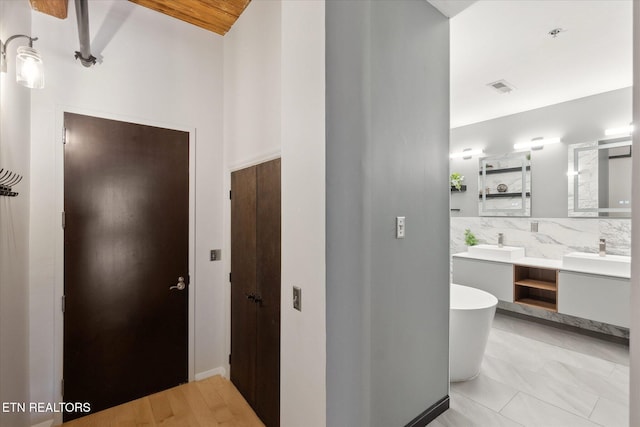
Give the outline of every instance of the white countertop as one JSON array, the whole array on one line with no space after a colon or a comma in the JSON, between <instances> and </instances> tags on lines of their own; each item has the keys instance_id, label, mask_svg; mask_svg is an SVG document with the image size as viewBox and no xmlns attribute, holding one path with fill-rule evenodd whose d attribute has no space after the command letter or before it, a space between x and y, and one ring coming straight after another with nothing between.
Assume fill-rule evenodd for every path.
<instances>
[{"instance_id":1,"label":"white countertop","mask_svg":"<svg viewBox=\"0 0 640 427\"><path fill-rule=\"evenodd\" d=\"M564 268L562 260L530 257L523 257L510 260L498 260L471 255L467 252L463 252L452 255L454 257L472 259L517 265L554 269L565 271L588 274L602 275L604 276L628 279L631 277L627 275L617 275L598 271L597 268L586 270L588 269L580 269L580 270L568 268Z\"/></svg>"}]
</instances>

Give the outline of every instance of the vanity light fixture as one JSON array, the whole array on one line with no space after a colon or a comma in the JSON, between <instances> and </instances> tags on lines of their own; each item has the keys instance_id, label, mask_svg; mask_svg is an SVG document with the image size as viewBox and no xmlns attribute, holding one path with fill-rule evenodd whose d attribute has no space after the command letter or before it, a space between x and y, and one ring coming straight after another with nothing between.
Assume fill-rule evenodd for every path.
<instances>
[{"instance_id":1,"label":"vanity light fixture","mask_svg":"<svg viewBox=\"0 0 640 427\"><path fill-rule=\"evenodd\" d=\"M605 130L605 134L606 136L623 135L630 135L632 134L634 130L634 126L633 125L629 125L629 126L614 128L607 129Z\"/></svg>"},{"instance_id":2,"label":"vanity light fixture","mask_svg":"<svg viewBox=\"0 0 640 427\"><path fill-rule=\"evenodd\" d=\"M540 137L536 137L530 141L524 142L520 142L513 145L514 149L519 150L525 149L538 150L542 149L544 145L547 145L561 142L561 138L559 137L546 138Z\"/></svg>"},{"instance_id":3,"label":"vanity light fixture","mask_svg":"<svg viewBox=\"0 0 640 427\"><path fill-rule=\"evenodd\" d=\"M16 63L16 82L29 88L44 88L44 74L42 58L37 50L33 48L33 42L39 39L24 35L15 35L8 38L6 42L0 41L0 72L7 73L7 47L10 42L17 38L27 38L29 41L29 46L21 46L17 48Z\"/></svg>"},{"instance_id":4,"label":"vanity light fixture","mask_svg":"<svg viewBox=\"0 0 640 427\"><path fill-rule=\"evenodd\" d=\"M479 155L484 153L484 149L476 149L466 148L461 152L455 153L451 153L450 156L451 159L457 158L461 158L465 160L471 159L473 155Z\"/></svg>"}]
</instances>

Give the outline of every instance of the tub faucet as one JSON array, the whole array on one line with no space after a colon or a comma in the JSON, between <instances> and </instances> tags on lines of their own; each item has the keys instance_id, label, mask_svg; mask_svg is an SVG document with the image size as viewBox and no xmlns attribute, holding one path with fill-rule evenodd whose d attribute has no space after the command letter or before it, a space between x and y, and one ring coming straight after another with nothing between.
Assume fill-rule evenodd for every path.
<instances>
[{"instance_id":1,"label":"tub faucet","mask_svg":"<svg viewBox=\"0 0 640 427\"><path fill-rule=\"evenodd\" d=\"M501 248L503 247L504 241L504 237L503 233L499 233L498 236L498 247Z\"/></svg>"},{"instance_id":2,"label":"tub faucet","mask_svg":"<svg viewBox=\"0 0 640 427\"><path fill-rule=\"evenodd\" d=\"M599 241L599 256L604 257L606 254L606 241L604 238L600 238Z\"/></svg>"}]
</instances>

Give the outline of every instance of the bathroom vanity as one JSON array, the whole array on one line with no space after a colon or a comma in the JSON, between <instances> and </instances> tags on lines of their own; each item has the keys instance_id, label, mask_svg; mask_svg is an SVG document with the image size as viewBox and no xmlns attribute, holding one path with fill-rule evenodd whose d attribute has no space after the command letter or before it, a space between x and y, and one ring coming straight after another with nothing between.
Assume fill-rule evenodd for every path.
<instances>
[{"instance_id":1,"label":"bathroom vanity","mask_svg":"<svg viewBox=\"0 0 640 427\"><path fill-rule=\"evenodd\" d=\"M522 256L510 259L500 259L490 254L464 252L453 255L453 283L479 288L495 295L500 301L499 308L619 336L628 334L630 319L630 276L627 272L609 268L606 262L601 264L590 259L589 268L575 268L570 260L555 260ZM615 256L606 255L610 258L616 262Z\"/></svg>"}]
</instances>

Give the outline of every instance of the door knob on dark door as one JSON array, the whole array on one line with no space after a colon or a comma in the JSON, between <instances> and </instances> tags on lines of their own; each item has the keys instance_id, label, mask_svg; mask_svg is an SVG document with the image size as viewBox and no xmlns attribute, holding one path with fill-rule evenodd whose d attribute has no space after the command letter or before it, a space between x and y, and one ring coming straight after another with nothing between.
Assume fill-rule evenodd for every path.
<instances>
[{"instance_id":1,"label":"door knob on dark door","mask_svg":"<svg viewBox=\"0 0 640 427\"><path fill-rule=\"evenodd\" d=\"M185 289L186 285L185 286L184 276L183 278L182 276L178 278L178 283L175 285L170 287L169 289L171 290L175 289L180 290L180 291Z\"/></svg>"},{"instance_id":2,"label":"door knob on dark door","mask_svg":"<svg viewBox=\"0 0 640 427\"><path fill-rule=\"evenodd\" d=\"M255 299L255 295L253 293L251 294L247 294L245 293L246 298L250 300L254 300Z\"/></svg>"}]
</instances>

